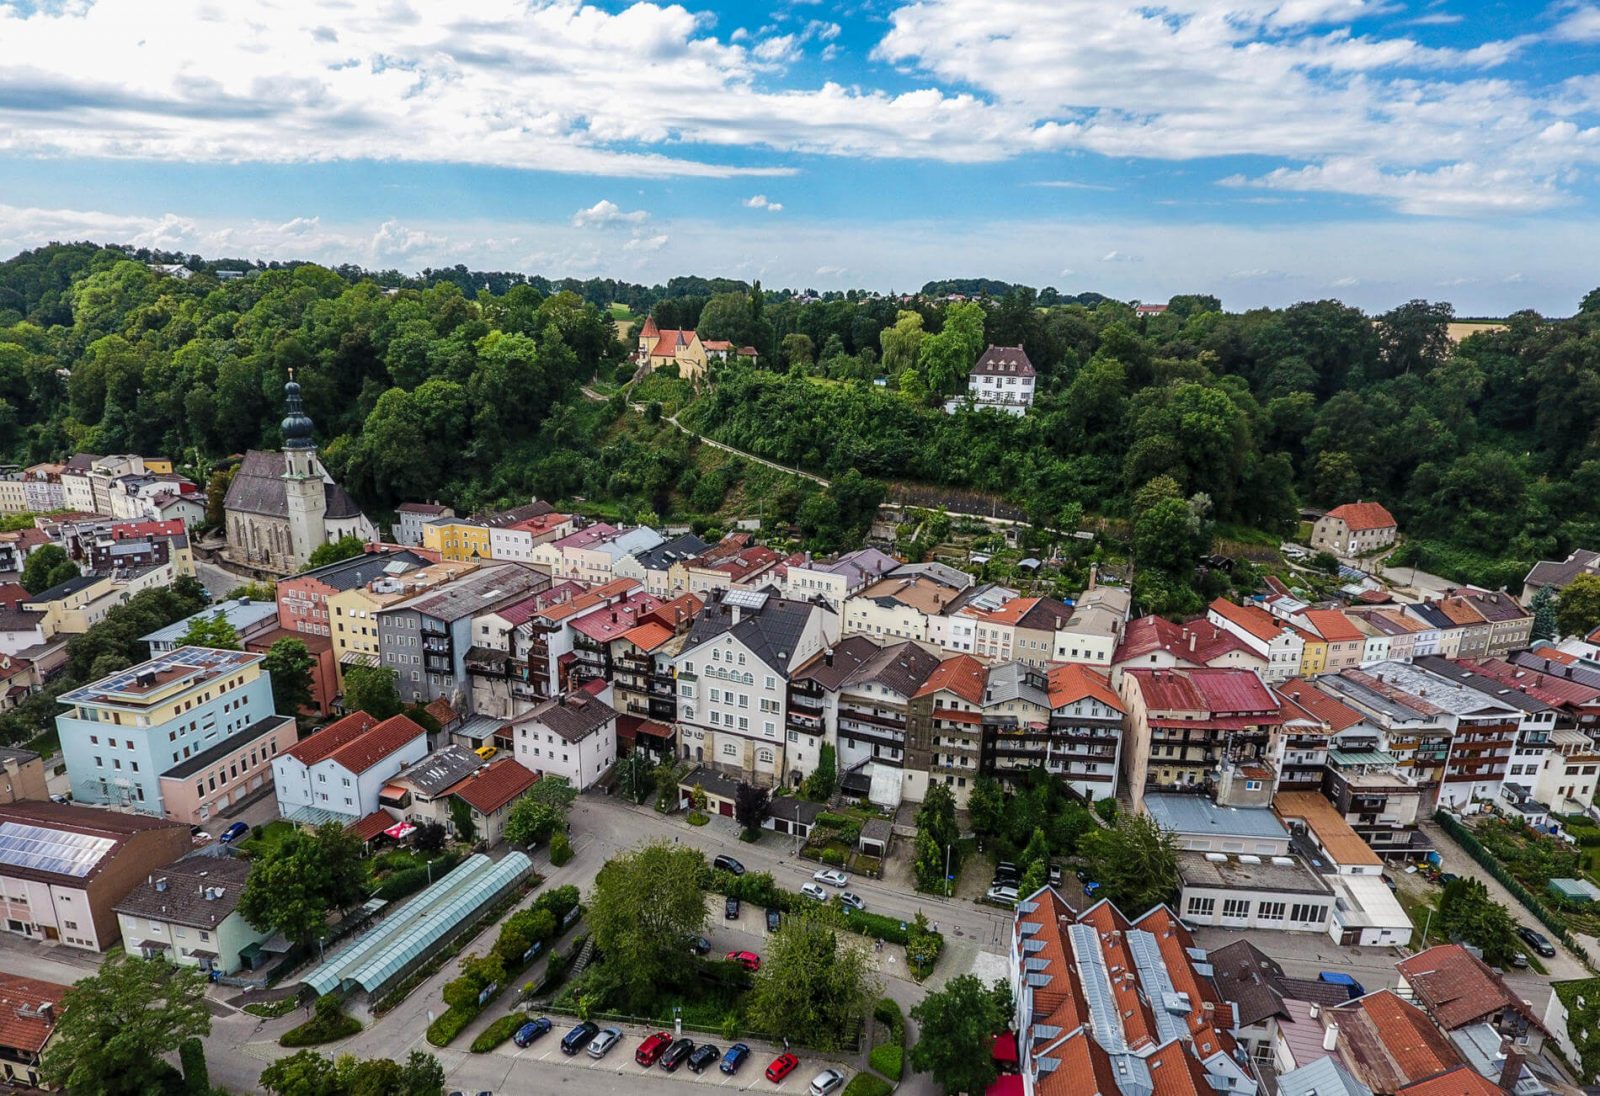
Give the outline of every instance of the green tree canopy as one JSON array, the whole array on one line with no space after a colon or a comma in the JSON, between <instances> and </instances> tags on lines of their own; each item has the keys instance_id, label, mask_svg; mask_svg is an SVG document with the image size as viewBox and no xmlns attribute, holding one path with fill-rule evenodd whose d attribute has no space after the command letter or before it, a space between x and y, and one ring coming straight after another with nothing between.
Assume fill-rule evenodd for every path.
<instances>
[{"instance_id":1,"label":"green tree canopy","mask_svg":"<svg viewBox=\"0 0 1600 1096\"><path fill-rule=\"evenodd\" d=\"M396 672L388 667L352 665L344 668L344 704L348 711L364 711L380 721L401 713L403 707L398 693Z\"/></svg>"},{"instance_id":2,"label":"green tree canopy","mask_svg":"<svg viewBox=\"0 0 1600 1096\"><path fill-rule=\"evenodd\" d=\"M769 937L760 970L756 974L746 1013L759 1030L782 1031L789 1038L825 1051L838 1048L866 1015L880 988L871 973L867 956L857 936L841 936L839 915L825 906L810 906L785 918L776 933Z\"/></svg>"},{"instance_id":3,"label":"green tree canopy","mask_svg":"<svg viewBox=\"0 0 1600 1096\"><path fill-rule=\"evenodd\" d=\"M329 822L310 833L297 829L256 857L239 899L239 912L256 929L282 932L289 939L300 943L312 940L321 934L331 909L348 909L366 898L367 878L361 862L361 843L338 822Z\"/></svg>"},{"instance_id":4,"label":"green tree canopy","mask_svg":"<svg viewBox=\"0 0 1600 1096\"><path fill-rule=\"evenodd\" d=\"M123 956L109 957L96 973L80 980L67 992L60 1017L43 1062L43 1075L52 1083L87 1096L138 1096L167 1090L177 1072L163 1060L188 1039L210 1033L211 1015L205 1004L205 979L197 968Z\"/></svg>"},{"instance_id":5,"label":"green tree canopy","mask_svg":"<svg viewBox=\"0 0 1600 1096\"><path fill-rule=\"evenodd\" d=\"M311 553L303 570L309 570L361 555L365 549L365 543L360 537L350 534L317 546Z\"/></svg>"},{"instance_id":6,"label":"green tree canopy","mask_svg":"<svg viewBox=\"0 0 1600 1096\"><path fill-rule=\"evenodd\" d=\"M616 978L623 999L646 1002L689 973L690 953L684 940L702 930L706 914L700 874L706 869L703 854L691 847L657 841L610 858L599 870L592 893L588 916L594 942L606 956L606 967Z\"/></svg>"},{"instance_id":7,"label":"green tree canopy","mask_svg":"<svg viewBox=\"0 0 1600 1096\"><path fill-rule=\"evenodd\" d=\"M80 572L61 547L53 544L46 544L36 549L27 556L20 577L20 584L31 594L37 594L78 576Z\"/></svg>"},{"instance_id":8,"label":"green tree canopy","mask_svg":"<svg viewBox=\"0 0 1600 1096\"><path fill-rule=\"evenodd\" d=\"M268 650L263 662L263 668L271 677L275 712L285 715L296 715L312 705L312 673L315 663L305 643L289 636L275 641Z\"/></svg>"},{"instance_id":9,"label":"green tree canopy","mask_svg":"<svg viewBox=\"0 0 1600 1096\"><path fill-rule=\"evenodd\" d=\"M1562 635L1586 636L1600 625L1600 576L1583 574L1573 579L1561 592L1557 604L1557 624Z\"/></svg>"},{"instance_id":10,"label":"green tree canopy","mask_svg":"<svg viewBox=\"0 0 1600 1096\"><path fill-rule=\"evenodd\" d=\"M1110 900L1129 917L1137 917L1155 905L1173 900L1179 885L1177 846L1171 833L1162 829L1148 814L1125 814L1119 816L1107 827L1094 830L1083 841L1084 854L1093 879L1101 884L1102 896Z\"/></svg>"},{"instance_id":11,"label":"green tree canopy","mask_svg":"<svg viewBox=\"0 0 1600 1096\"><path fill-rule=\"evenodd\" d=\"M994 1036L1005 1030L1011 1011L1009 990L1002 981L989 988L973 975L959 975L911 1009L909 1014L919 1024L919 1037L910 1054L910 1062L915 1070L929 1074L947 1093L982 1093L998 1074L991 1051Z\"/></svg>"},{"instance_id":12,"label":"green tree canopy","mask_svg":"<svg viewBox=\"0 0 1600 1096\"><path fill-rule=\"evenodd\" d=\"M193 618L177 642L179 646L194 646L236 651L243 648L238 633L222 611L218 611Z\"/></svg>"}]
</instances>

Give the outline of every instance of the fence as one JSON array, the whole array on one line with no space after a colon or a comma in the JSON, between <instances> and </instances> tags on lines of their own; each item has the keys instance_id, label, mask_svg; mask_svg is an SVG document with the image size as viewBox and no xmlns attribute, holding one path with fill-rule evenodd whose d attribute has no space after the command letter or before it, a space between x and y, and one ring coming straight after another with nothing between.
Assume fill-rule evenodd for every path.
<instances>
[{"instance_id":1,"label":"fence","mask_svg":"<svg viewBox=\"0 0 1600 1096\"><path fill-rule=\"evenodd\" d=\"M1589 970L1595 969L1585 948L1578 943L1564 921L1551 911L1524 886L1507 872L1501 862L1481 844L1473 833L1448 812L1439 809L1433 819L1479 864L1484 868L1578 957Z\"/></svg>"}]
</instances>

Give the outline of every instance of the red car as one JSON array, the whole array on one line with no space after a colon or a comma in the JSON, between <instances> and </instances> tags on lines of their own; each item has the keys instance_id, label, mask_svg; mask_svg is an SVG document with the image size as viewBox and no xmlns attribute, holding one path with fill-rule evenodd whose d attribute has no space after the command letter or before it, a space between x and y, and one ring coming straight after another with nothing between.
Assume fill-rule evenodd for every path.
<instances>
[{"instance_id":1,"label":"red car","mask_svg":"<svg viewBox=\"0 0 1600 1096\"><path fill-rule=\"evenodd\" d=\"M761 958L756 954L749 951L731 951L727 954L726 959L737 963L750 972L755 972L759 970L761 965Z\"/></svg>"},{"instance_id":2,"label":"red car","mask_svg":"<svg viewBox=\"0 0 1600 1096\"><path fill-rule=\"evenodd\" d=\"M653 1066L673 1041L672 1036L666 1032L657 1032L644 1040L636 1050L636 1062L642 1066L649 1067Z\"/></svg>"},{"instance_id":3,"label":"red car","mask_svg":"<svg viewBox=\"0 0 1600 1096\"><path fill-rule=\"evenodd\" d=\"M799 1066L799 1059L791 1053L784 1053L776 1058L766 1069L765 1074L768 1080L775 1083L780 1083Z\"/></svg>"}]
</instances>

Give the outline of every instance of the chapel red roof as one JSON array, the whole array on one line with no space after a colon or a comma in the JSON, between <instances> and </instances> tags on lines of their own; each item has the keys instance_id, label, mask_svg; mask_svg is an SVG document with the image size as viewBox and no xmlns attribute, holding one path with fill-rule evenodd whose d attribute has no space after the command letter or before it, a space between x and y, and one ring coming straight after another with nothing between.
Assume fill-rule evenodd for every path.
<instances>
[{"instance_id":1,"label":"chapel red roof","mask_svg":"<svg viewBox=\"0 0 1600 1096\"><path fill-rule=\"evenodd\" d=\"M1385 507L1375 502L1358 502L1351 504L1344 504L1329 511L1326 516L1342 520L1353 531L1360 531L1396 527L1398 523Z\"/></svg>"}]
</instances>

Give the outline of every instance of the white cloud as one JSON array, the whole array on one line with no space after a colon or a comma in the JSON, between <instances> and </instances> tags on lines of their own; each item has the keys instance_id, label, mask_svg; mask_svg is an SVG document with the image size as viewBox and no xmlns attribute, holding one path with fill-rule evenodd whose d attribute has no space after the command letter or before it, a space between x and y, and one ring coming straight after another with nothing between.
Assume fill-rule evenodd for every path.
<instances>
[{"instance_id":1,"label":"white cloud","mask_svg":"<svg viewBox=\"0 0 1600 1096\"><path fill-rule=\"evenodd\" d=\"M644 223L650 215L644 210L625 212L615 203L607 199L601 199L592 206L575 212L570 219L574 227L612 227L622 225L635 225Z\"/></svg>"},{"instance_id":2,"label":"white cloud","mask_svg":"<svg viewBox=\"0 0 1600 1096\"><path fill-rule=\"evenodd\" d=\"M1381 199L1405 213L1460 216L1535 212L1568 204L1572 201L1551 182L1533 182L1511 169L1487 168L1473 162L1460 162L1429 170L1385 171L1375 161L1351 158L1335 158L1314 166L1297 169L1280 168L1258 178L1230 177L1221 181L1226 185L1359 195Z\"/></svg>"},{"instance_id":3,"label":"white cloud","mask_svg":"<svg viewBox=\"0 0 1600 1096\"><path fill-rule=\"evenodd\" d=\"M1553 33L1556 38L1572 42L1589 43L1600 41L1600 7L1592 3L1581 3L1573 6L1561 21L1555 27Z\"/></svg>"},{"instance_id":4,"label":"white cloud","mask_svg":"<svg viewBox=\"0 0 1600 1096\"><path fill-rule=\"evenodd\" d=\"M758 209L763 209L773 213L781 212L784 208L783 204L771 201L763 194L756 194L741 203L747 208Z\"/></svg>"},{"instance_id":5,"label":"white cloud","mask_svg":"<svg viewBox=\"0 0 1600 1096\"><path fill-rule=\"evenodd\" d=\"M669 240L668 234L662 233L648 236L637 235L627 241L623 246L624 251L658 251L665 247Z\"/></svg>"}]
</instances>

